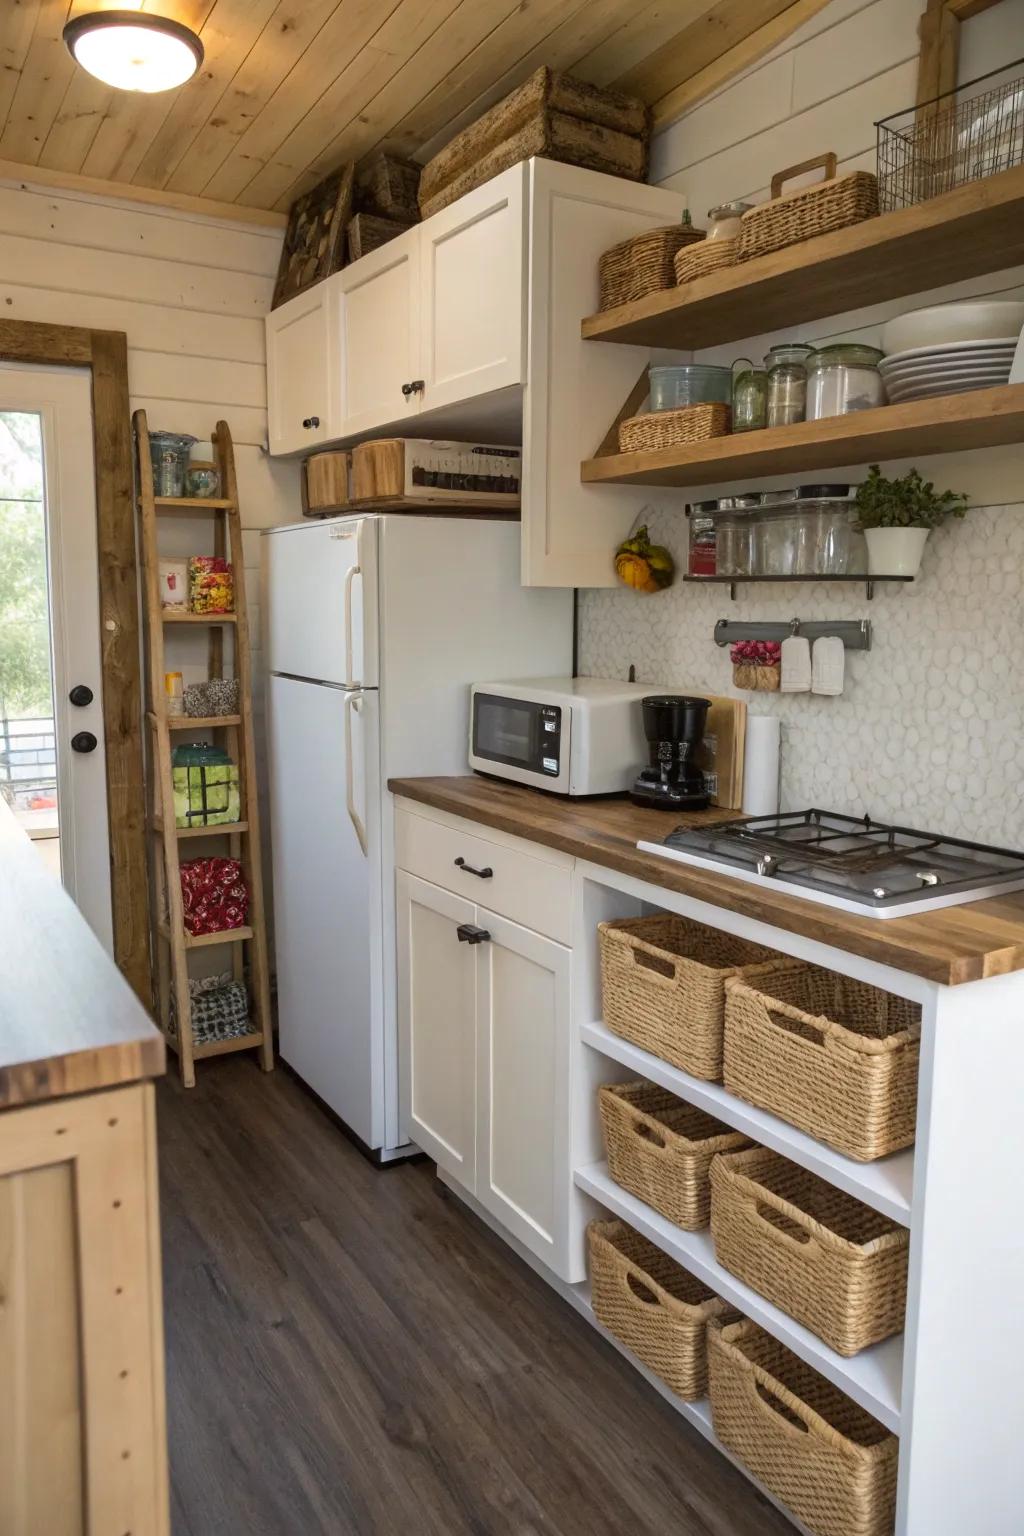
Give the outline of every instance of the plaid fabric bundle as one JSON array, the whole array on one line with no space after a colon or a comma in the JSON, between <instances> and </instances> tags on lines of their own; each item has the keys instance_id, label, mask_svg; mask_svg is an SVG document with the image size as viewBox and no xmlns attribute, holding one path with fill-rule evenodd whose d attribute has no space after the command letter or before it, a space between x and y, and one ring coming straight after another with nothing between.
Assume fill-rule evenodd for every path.
<instances>
[{"instance_id":1,"label":"plaid fabric bundle","mask_svg":"<svg viewBox=\"0 0 1024 1536\"><path fill-rule=\"evenodd\" d=\"M249 902L249 896L238 860L212 857L192 859L181 864L180 872L182 891L184 924L188 933L195 936L234 929L245 925Z\"/></svg>"},{"instance_id":2,"label":"plaid fabric bundle","mask_svg":"<svg viewBox=\"0 0 1024 1536\"><path fill-rule=\"evenodd\" d=\"M214 976L189 980L189 987L193 1042L198 1045L223 1041L254 1032L249 1019L249 1006L247 989L242 983L234 981L229 972ZM172 992L169 1027L172 1034L178 1033L175 1003Z\"/></svg>"}]
</instances>

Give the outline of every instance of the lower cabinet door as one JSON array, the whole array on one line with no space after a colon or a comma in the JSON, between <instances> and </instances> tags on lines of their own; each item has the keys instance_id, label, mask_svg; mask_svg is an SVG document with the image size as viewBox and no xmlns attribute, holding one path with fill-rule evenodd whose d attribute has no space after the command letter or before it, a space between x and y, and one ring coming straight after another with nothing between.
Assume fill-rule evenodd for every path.
<instances>
[{"instance_id":1,"label":"lower cabinet door","mask_svg":"<svg viewBox=\"0 0 1024 1536\"><path fill-rule=\"evenodd\" d=\"M567 1279L567 1223L570 1180L568 1122L568 1072L571 1014L570 949L483 909L478 909L477 924L490 935L478 955L477 1199L515 1237L559 1275Z\"/></svg>"},{"instance_id":2,"label":"lower cabinet door","mask_svg":"<svg viewBox=\"0 0 1024 1536\"><path fill-rule=\"evenodd\" d=\"M476 1121L476 983L477 955L487 944L459 937L459 927L477 933L477 909L473 903L400 870L397 875L398 1003L400 1039L402 1128L406 1135L471 1192L475 1191Z\"/></svg>"}]
</instances>

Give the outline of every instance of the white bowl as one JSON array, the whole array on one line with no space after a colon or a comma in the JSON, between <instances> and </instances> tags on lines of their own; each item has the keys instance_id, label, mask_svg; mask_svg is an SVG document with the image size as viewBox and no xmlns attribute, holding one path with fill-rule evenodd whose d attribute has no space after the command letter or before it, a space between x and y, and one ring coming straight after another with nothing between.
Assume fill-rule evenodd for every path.
<instances>
[{"instance_id":1,"label":"white bowl","mask_svg":"<svg viewBox=\"0 0 1024 1536\"><path fill-rule=\"evenodd\" d=\"M881 348L887 355L915 348L940 346L959 341L982 341L1020 333L1024 325L1024 302L1004 300L972 300L928 307L909 312L890 321L882 329Z\"/></svg>"}]
</instances>

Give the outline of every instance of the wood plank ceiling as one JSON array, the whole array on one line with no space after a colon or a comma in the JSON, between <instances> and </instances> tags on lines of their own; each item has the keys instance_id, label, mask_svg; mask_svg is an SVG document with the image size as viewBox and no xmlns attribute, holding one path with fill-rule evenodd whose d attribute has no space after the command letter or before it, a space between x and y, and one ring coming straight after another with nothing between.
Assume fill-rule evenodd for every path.
<instances>
[{"instance_id":1,"label":"wood plank ceiling","mask_svg":"<svg viewBox=\"0 0 1024 1536\"><path fill-rule=\"evenodd\" d=\"M543 63L651 101L657 117L667 120L683 86L791 9L794 23L807 13L807 0L143 0L0 0L0 161L52 173L68 173L263 210L282 209L329 171L382 145L421 160ZM68 16L118 5L174 16L201 34L206 56L200 73L182 89L153 97L112 91L75 66L60 37Z\"/></svg>"}]
</instances>

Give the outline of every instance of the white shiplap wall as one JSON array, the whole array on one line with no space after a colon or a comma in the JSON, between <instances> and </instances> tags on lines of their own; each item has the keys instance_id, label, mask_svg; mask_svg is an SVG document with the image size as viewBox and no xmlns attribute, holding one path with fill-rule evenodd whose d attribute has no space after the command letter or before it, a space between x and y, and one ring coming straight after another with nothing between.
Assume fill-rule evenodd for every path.
<instances>
[{"instance_id":1,"label":"white shiplap wall","mask_svg":"<svg viewBox=\"0 0 1024 1536\"><path fill-rule=\"evenodd\" d=\"M874 618L877 644L871 655L851 657L844 697L833 701L806 695L747 697L755 711L780 713L784 732L784 802L789 806L824 803L837 809L892 817L956 833L1024 846L1024 793L1012 743L1024 724L1024 679L1012 662L1024 624L1024 512L1019 448L920 459L919 467L940 484L964 489L979 512L931 537L920 582L910 589L883 588L870 606L861 587L742 587L734 604L722 589L697 590L680 584L651 599L621 589L582 594L581 671L621 677L632 662L640 678L724 693L730 689L729 657L711 641L715 618ZM775 170L833 148L843 169L875 168L875 121L914 102L920 0L835 0L773 52L659 136L652 152L652 179L684 193L697 225L713 203L736 198L761 202ZM885 319L934 300L988 293L1024 298L1024 267L699 353L700 360L728 363L740 353L758 358L774 341L857 338L876 344ZM1024 0L1006 0L961 27L960 80L1003 66L1024 52ZM653 530L685 562L684 493L657 492L650 497ZM862 468L829 471L829 481L861 479Z\"/></svg>"}]
</instances>

